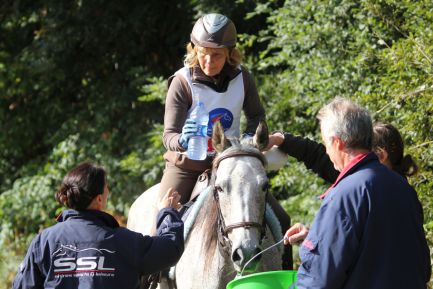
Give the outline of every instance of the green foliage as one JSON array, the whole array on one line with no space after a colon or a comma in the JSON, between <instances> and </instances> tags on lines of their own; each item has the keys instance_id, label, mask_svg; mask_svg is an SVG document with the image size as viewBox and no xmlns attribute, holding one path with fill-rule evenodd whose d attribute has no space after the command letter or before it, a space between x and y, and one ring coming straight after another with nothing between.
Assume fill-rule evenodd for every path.
<instances>
[{"instance_id":1,"label":"green foliage","mask_svg":"<svg viewBox=\"0 0 433 289\"><path fill-rule=\"evenodd\" d=\"M132 0L127 3L112 1L35 1L28 2L6 1L0 5L0 197L0 260L15 260L10 262L0 261L0 275L9 281L31 238L40 230L53 223L60 209L52 197L65 173L82 160L92 160L103 164L109 171L110 211L126 215L131 203L140 193L159 181L164 166L162 138L163 107L167 86L166 78L181 66L192 25L199 14L211 12L225 13L235 22L239 35L239 48L244 52L247 66L255 76L262 100L265 105L270 130L282 130L320 140L315 115L322 105L337 95L351 97L372 112L374 119L392 123L402 132L407 151L418 163L420 172L408 180L417 191L424 208L425 226L429 242L433 247L433 142L432 138L433 90L433 1L388 0L384 1L260 0L214 1L183 0L175 2ZM311 223L320 202L317 198L328 185L291 158L288 166L270 175L271 188L295 222Z\"/></svg>"},{"instance_id":2,"label":"green foliage","mask_svg":"<svg viewBox=\"0 0 433 289\"><path fill-rule=\"evenodd\" d=\"M143 143L142 136L150 130L155 122L161 123L162 108L160 98L150 97L145 101L136 101L143 94L143 87L162 75L166 76L181 65L181 58L188 37L188 33L178 33L179 30L189 30L192 16L176 17L185 9L189 9L189 1L178 1L177 5L154 1L129 1L127 5L119 2L93 1L71 1L67 3L56 1L33 1L29 3L2 3L0 32L2 36L0 47L0 116L2 116L0 142L0 182L2 191L7 189L16 178L26 175L37 166L55 145L71 134L79 133L92 144L102 140L112 156L120 156L132 150L131 144ZM163 21L162 15L172 21ZM35 167L28 166L33 162Z\"/></svg>"},{"instance_id":3,"label":"green foliage","mask_svg":"<svg viewBox=\"0 0 433 289\"><path fill-rule=\"evenodd\" d=\"M2 251L0 256L2 260L10 260L10 262L0 263L0 276L6 281L11 282L11 273L16 271L31 240L39 231L55 223L55 218L60 212L59 206L54 200L54 194L63 176L81 157L76 145L78 139L78 135L72 135L69 139L61 143L54 149L49 162L39 168L37 174L27 177L16 179L11 189L4 192L0 195L0 217L1 221L0 244L0 248L9 248Z\"/></svg>"}]
</instances>

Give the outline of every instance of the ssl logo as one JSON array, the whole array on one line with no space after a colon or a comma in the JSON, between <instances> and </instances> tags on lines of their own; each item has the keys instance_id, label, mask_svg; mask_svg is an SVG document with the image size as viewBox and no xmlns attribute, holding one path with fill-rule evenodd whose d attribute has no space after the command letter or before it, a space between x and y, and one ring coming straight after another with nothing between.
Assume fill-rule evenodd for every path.
<instances>
[{"instance_id":1,"label":"ssl logo","mask_svg":"<svg viewBox=\"0 0 433 289\"><path fill-rule=\"evenodd\" d=\"M115 268L108 268L104 267L105 257L101 256L102 257L98 257L94 256L92 257L81 257L76 259L74 258L59 258L54 261L54 268L55 266L54 272L65 272L93 270L100 271L115 271Z\"/></svg>"}]
</instances>

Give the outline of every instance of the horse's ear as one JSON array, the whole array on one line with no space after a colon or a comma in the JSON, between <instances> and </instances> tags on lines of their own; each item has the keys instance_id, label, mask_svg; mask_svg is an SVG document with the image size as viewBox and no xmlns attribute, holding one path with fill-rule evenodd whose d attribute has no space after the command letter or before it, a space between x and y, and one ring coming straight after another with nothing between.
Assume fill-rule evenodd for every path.
<instances>
[{"instance_id":1,"label":"horse's ear","mask_svg":"<svg viewBox=\"0 0 433 289\"><path fill-rule=\"evenodd\" d=\"M258 148L261 151L265 149L268 145L269 141L269 137L268 128L266 122L262 120L259 124L256 130L256 132L254 136L253 141L254 146Z\"/></svg>"},{"instance_id":2,"label":"horse's ear","mask_svg":"<svg viewBox=\"0 0 433 289\"><path fill-rule=\"evenodd\" d=\"M216 121L213 126L212 139L212 145L216 152L220 153L230 146L230 143L226 137L224 133L224 130L220 122L221 121Z\"/></svg>"}]
</instances>

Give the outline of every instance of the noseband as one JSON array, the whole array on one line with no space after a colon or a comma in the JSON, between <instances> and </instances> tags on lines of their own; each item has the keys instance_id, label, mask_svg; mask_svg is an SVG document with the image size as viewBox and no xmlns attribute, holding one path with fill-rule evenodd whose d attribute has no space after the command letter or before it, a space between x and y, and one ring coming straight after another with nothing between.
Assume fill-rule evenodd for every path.
<instances>
[{"instance_id":1,"label":"noseband","mask_svg":"<svg viewBox=\"0 0 433 289\"><path fill-rule=\"evenodd\" d=\"M231 241L228 237L228 234L232 231L237 228L243 228L248 229L254 227L261 229L261 243L266 233L265 212L263 215L263 219L262 223L247 221L234 223L226 226L224 218L222 214L219 199L219 194L220 188L215 185L215 178L213 181L213 193L214 199L216 203L218 212L218 238L219 242L222 247L227 247L227 245L231 245ZM224 154L218 157L214 160L213 167L213 171L212 175L216 178L216 172L218 168L221 161L230 158L234 157L243 156L254 157L260 160L265 167L266 163L266 160L260 152L248 152L242 151L240 152L236 152ZM266 202L267 194L268 193L266 190L265 202ZM266 209L266 203L265 205L265 211Z\"/></svg>"}]
</instances>

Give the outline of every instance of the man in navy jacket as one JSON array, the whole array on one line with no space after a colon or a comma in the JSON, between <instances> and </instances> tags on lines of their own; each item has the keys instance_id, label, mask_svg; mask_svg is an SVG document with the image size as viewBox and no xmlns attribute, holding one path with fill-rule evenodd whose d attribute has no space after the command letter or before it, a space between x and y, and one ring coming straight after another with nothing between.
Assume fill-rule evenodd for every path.
<instances>
[{"instance_id":1,"label":"man in navy jacket","mask_svg":"<svg viewBox=\"0 0 433 289\"><path fill-rule=\"evenodd\" d=\"M310 230L300 249L301 263L297 277L297 288L345 289L366 288L372 289L425 288L431 273L429 252L423 228L422 209L416 193L403 177L380 164L375 154L371 152L372 134L372 123L368 112L347 99L337 98L320 110L318 117L320 123L322 138L329 156L335 167L340 173L336 181L323 196L323 201Z\"/></svg>"},{"instance_id":2,"label":"man in navy jacket","mask_svg":"<svg viewBox=\"0 0 433 289\"><path fill-rule=\"evenodd\" d=\"M159 205L161 209L158 215L157 224L158 231L155 237L145 236L121 227L112 216L102 211L106 206L108 195L108 190L104 169L91 163L83 163L72 170L65 176L61 188L56 194L56 199L70 209L65 211L59 216L57 224L44 230L34 238L14 281L13 288L94 288L117 289L138 288L141 274L152 274L174 265L180 258L184 250L183 225L178 213L174 208L180 199L180 195L170 190L161 201Z\"/></svg>"}]
</instances>

